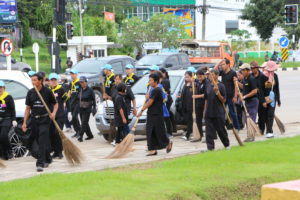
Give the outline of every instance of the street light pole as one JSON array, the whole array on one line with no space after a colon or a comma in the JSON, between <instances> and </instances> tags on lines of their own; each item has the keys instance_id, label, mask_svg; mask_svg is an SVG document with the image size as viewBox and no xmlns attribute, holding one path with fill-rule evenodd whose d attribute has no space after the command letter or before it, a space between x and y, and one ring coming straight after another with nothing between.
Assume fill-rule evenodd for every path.
<instances>
[{"instance_id":1,"label":"street light pole","mask_svg":"<svg viewBox=\"0 0 300 200\"><path fill-rule=\"evenodd\" d=\"M83 38L83 27L82 12L82 5L81 0L79 0L79 9L80 23L80 27L81 41L81 51L82 55L85 55L84 51Z\"/></svg>"}]
</instances>

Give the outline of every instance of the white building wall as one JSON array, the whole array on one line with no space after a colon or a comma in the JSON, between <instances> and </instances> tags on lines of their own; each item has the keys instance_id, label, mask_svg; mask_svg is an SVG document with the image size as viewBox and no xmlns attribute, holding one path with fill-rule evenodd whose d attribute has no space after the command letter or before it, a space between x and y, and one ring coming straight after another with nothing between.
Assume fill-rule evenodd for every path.
<instances>
[{"instance_id":1,"label":"white building wall","mask_svg":"<svg viewBox=\"0 0 300 200\"><path fill-rule=\"evenodd\" d=\"M206 16L206 33L205 31L206 40L228 40L229 34L226 34L226 20L238 20L239 28L241 30L248 30L251 34L250 40L260 40L259 36L258 36L254 27L249 26L250 22L244 20L238 19L241 14L241 10L244 8L245 4L249 2L249 0L207 0L207 5L211 6L211 8L208 8L208 13ZM196 39L201 40L202 38L202 13L196 11ZM273 38L272 36L271 41L276 42L281 35L286 33L280 28L276 28L273 33ZM197 5L203 5L203 0L197 0Z\"/></svg>"}]
</instances>

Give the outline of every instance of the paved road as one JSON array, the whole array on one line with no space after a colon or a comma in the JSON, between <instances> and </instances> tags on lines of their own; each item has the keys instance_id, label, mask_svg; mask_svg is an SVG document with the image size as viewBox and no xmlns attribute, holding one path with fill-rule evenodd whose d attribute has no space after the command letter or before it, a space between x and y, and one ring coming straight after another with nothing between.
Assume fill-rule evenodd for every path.
<instances>
[{"instance_id":1,"label":"paved road","mask_svg":"<svg viewBox=\"0 0 300 200\"><path fill-rule=\"evenodd\" d=\"M173 150L170 154L166 154L165 151L160 151L158 156L149 158L145 156L146 144L144 140L136 142L134 147L135 151L129 154L127 158L115 160L109 160L104 158L114 149L111 145L107 144L103 138L98 136L94 121L94 119L91 119L91 127L94 134L96 136L94 140L79 143L73 139L74 143L81 148L85 156L85 162L80 166L70 167L65 159L61 160L55 160L52 165L43 172L46 173L54 173L52 172L68 173L85 171L98 170L130 164L149 162L157 160L166 159L192 154L200 153L200 151L206 149L206 145L202 143L192 143L184 141L178 137L173 138L174 144ZM275 127L276 138L287 137L291 137L300 134L300 123L294 123L296 122L300 122L300 106L297 104L300 99L300 72L296 71L290 72L279 72L282 95L282 107L277 110L277 115L286 123L287 133L284 135L280 135L278 130ZM31 157L24 158L20 158L11 160L6 162L7 168L3 169L0 169L0 181L5 181L34 176L39 174L35 170L35 159ZM238 145L231 133L230 132L230 139L232 146ZM215 142L218 149L223 149L223 147L219 140ZM242 139L246 138L245 129L239 134ZM256 141L265 140L263 137L257 137ZM71 136L73 134L68 132L67 136Z\"/></svg>"}]
</instances>

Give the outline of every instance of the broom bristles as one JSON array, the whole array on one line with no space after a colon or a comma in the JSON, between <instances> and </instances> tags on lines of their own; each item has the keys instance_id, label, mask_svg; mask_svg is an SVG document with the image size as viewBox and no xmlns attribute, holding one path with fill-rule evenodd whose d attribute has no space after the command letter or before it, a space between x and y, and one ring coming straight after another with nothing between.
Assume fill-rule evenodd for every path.
<instances>
[{"instance_id":1,"label":"broom bristles","mask_svg":"<svg viewBox=\"0 0 300 200\"><path fill-rule=\"evenodd\" d=\"M249 117L247 117L247 130L248 136L252 136L250 137L254 138L256 134L260 134L260 130L259 129L253 120Z\"/></svg>"},{"instance_id":2,"label":"broom bristles","mask_svg":"<svg viewBox=\"0 0 300 200\"><path fill-rule=\"evenodd\" d=\"M201 137L200 134L198 127L196 122L194 120L193 125L193 140L200 140Z\"/></svg>"},{"instance_id":3,"label":"broom bristles","mask_svg":"<svg viewBox=\"0 0 300 200\"><path fill-rule=\"evenodd\" d=\"M4 163L4 161L0 160L0 168L5 168L6 166Z\"/></svg>"},{"instance_id":4,"label":"broom bristles","mask_svg":"<svg viewBox=\"0 0 300 200\"><path fill-rule=\"evenodd\" d=\"M285 126L279 118L275 115L275 117L274 115L275 121L281 133L281 134L285 133Z\"/></svg>"},{"instance_id":5,"label":"broom bristles","mask_svg":"<svg viewBox=\"0 0 300 200\"><path fill-rule=\"evenodd\" d=\"M113 152L106 157L108 159L114 159L126 157L125 156L129 153L133 151L134 137L136 136L131 132L123 139L121 143L116 146Z\"/></svg>"},{"instance_id":6,"label":"broom bristles","mask_svg":"<svg viewBox=\"0 0 300 200\"><path fill-rule=\"evenodd\" d=\"M62 143L64 152L66 159L70 164L74 165L81 164L84 158L82 153L81 151L76 145L71 142L71 140L66 137L65 137L63 138L62 139Z\"/></svg>"}]
</instances>

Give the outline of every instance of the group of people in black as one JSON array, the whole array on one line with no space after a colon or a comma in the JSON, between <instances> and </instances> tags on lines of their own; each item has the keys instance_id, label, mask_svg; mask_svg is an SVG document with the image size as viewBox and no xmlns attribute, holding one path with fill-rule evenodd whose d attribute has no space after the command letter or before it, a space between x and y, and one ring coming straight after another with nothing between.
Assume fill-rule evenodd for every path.
<instances>
[{"instance_id":1,"label":"group of people in black","mask_svg":"<svg viewBox=\"0 0 300 200\"><path fill-rule=\"evenodd\" d=\"M242 101L244 101L250 117L255 121L258 114L258 124L262 133L266 132L266 138L274 137L272 129L276 105L280 106L279 80L276 72L278 65L273 61L269 61L260 66L255 61L250 64L244 63L237 72L231 69L229 60L223 59L211 70L200 69L196 71L192 66L185 72L185 83L180 95L181 103L181 109L187 126L184 140L190 140L193 132L193 112L196 112L196 122L200 133L201 139L205 137L208 150L213 150L215 146L214 141L218 136L225 147L230 150L230 143L227 130L233 128L240 130L245 127L244 112ZM38 143L38 149L36 167L39 172L48 167L54 158L63 158L63 148L61 138L53 123L55 118L60 128L73 126L75 133L73 137L77 138L79 142L83 142L83 135L87 135L86 140L94 139L89 124L90 114L96 115L97 110L94 91L88 86L86 76L79 77L76 69L70 70L71 80L70 85L63 79L62 84L58 84L59 76L54 73L50 73L48 86L42 81L46 78L44 73L29 73L34 88L29 91L26 98L26 106L22 128L24 133L30 125L32 133L30 137ZM165 148L168 154L172 149L173 144L170 139L176 130L176 125L174 121L174 115L170 109L173 102L170 91L171 87L168 72L163 68L156 66L151 67L144 104L138 112L136 108L136 102L131 87L137 82L138 78L134 73L134 67L130 64L126 66L127 76L123 79L123 75L114 73L111 65L107 64L102 68L105 76L102 82L104 87L103 96L104 100L112 100L114 107L114 124L117 130L114 144L120 144L130 131L128 117L131 113L138 118L147 110L147 121L146 128L148 152L147 156L157 155L157 150ZM0 80L0 140L3 159L12 159L12 150L9 142L8 133L12 125L17 124L13 97L5 91L5 83ZM52 112L49 116L42 101L35 90L38 90L46 104ZM226 122L225 115L227 108L233 123L232 127ZM246 142L254 141L253 136L248 136ZM196 102L195 111L193 109L193 98ZM205 135L203 128L203 121L205 121ZM221 76L221 82L217 79Z\"/></svg>"}]
</instances>

